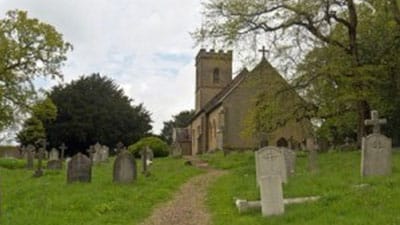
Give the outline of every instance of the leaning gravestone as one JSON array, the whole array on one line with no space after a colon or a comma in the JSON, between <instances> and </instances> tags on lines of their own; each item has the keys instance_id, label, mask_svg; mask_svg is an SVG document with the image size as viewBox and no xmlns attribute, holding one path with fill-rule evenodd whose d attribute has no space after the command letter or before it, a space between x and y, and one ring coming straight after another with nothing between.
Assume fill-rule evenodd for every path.
<instances>
[{"instance_id":1,"label":"leaning gravestone","mask_svg":"<svg viewBox=\"0 0 400 225\"><path fill-rule=\"evenodd\" d=\"M136 163L134 158L132 154L128 151L124 149L120 151L116 159L115 158L113 173L113 181L117 183L128 183L132 182L137 179L136 178L137 174Z\"/></svg>"},{"instance_id":2,"label":"leaning gravestone","mask_svg":"<svg viewBox=\"0 0 400 225\"><path fill-rule=\"evenodd\" d=\"M78 182L91 182L91 168L92 164L90 159L83 154L79 153L72 157L72 159L68 162L67 171L67 183Z\"/></svg>"},{"instance_id":3,"label":"leaning gravestone","mask_svg":"<svg viewBox=\"0 0 400 225\"><path fill-rule=\"evenodd\" d=\"M269 146L259 149L261 150L256 151L255 155L256 167L256 174L257 184L260 185L260 178L267 175L277 175L281 176L281 180L283 183L287 183L287 175L285 161L284 157L283 150L278 147L273 146Z\"/></svg>"},{"instance_id":4,"label":"leaning gravestone","mask_svg":"<svg viewBox=\"0 0 400 225\"><path fill-rule=\"evenodd\" d=\"M296 159L296 155L295 151L294 151L290 149L285 147L281 147L281 148L283 151L285 162L287 175L288 177L293 175L295 173Z\"/></svg>"},{"instance_id":5,"label":"leaning gravestone","mask_svg":"<svg viewBox=\"0 0 400 225\"><path fill-rule=\"evenodd\" d=\"M365 125L373 125L373 133L362 139L362 145L361 168L361 176L389 175L392 173L392 165L391 161L392 149L392 143L391 139L381 134L380 133L380 125L386 123L386 119L380 119L377 111L373 110L371 113L371 119L365 121Z\"/></svg>"}]
</instances>

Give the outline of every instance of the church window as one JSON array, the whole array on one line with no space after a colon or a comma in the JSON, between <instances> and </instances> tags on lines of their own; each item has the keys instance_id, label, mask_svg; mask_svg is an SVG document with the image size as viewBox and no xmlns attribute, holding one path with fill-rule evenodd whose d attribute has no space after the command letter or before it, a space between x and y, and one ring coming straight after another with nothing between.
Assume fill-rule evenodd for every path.
<instances>
[{"instance_id":1,"label":"church window","mask_svg":"<svg viewBox=\"0 0 400 225\"><path fill-rule=\"evenodd\" d=\"M219 83L220 79L219 68L215 68L213 72L213 82L215 83Z\"/></svg>"}]
</instances>

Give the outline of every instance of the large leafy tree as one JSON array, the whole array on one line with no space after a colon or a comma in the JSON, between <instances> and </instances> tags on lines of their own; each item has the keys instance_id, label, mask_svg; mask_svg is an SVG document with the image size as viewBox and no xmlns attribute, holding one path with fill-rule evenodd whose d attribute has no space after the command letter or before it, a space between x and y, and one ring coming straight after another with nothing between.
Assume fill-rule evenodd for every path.
<instances>
[{"instance_id":1,"label":"large leafy tree","mask_svg":"<svg viewBox=\"0 0 400 225\"><path fill-rule=\"evenodd\" d=\"M396 0L385 1L325 0L317 0L313 1L303 0L294 1L280 0L210 0L205 3L204 14L204 24L194 34L197 41L216 44L234 44L241 41L261 37L268 42L270 48L277 57L289 58L296 68L304 58L306 53L313 49L314 63L323 65L327 62L329 66L325 67L325 71L320 70L315 73L310 72L310 76L298 84L302 94L319 91L317 97L326 96L326 99L316 98L292 108L293 112L284 114L310 118L318 117L324 119L342 115L342 111L354 111L357 121L357 139L359 144L362 136L366 133L364 121L369 115L370 107L379 99L372 95L378 94L377 75L382 72L382 67L376 65L377 61L367 60L364 55L373 52L375 42L369 42L368 33L361 33L365 27L360 30L360 22L371 17L376 17L380 14L375 12L375 6L379 10L387 7L386 13L392 15L387 19L399 23L399 8ZM259 114L267 114L275 104L269 103L270 99L260 99L257 110ZM321 82L324 88L314 89L315 82ZM309 71L315 69L317 65L307 64ZM328 56L324 59L319 61L320 55ZM261 125L264 121L255 121ZM323 103L328 107L320 107ZM379 2L383 7L377 6ZM277 120L282 122L282 117ZM390 41L387 46L391 46Z\"/></svg>"},{"instance_id":2,"label":"large leafy tree","mask_svg":"<svg viewBox=\"0 0 400 225\"><path fill-rule=\"evenodd\" d=\"M28 112L31 106L35 101L36 91L32 82L36 78L41 76L53 78L63 78L60 69L66 59L66 54L72 47L70 44L64 41L62 35L52 26L33 18L29 18L26 11L13 10L7 13L5 18L0 20L0 130L2 130L14 122L18 117L18 115Z\"/></svg>"},{"instance_id":3,"label":"large leafy tree","mask_svg":"<svg viewBox=\"0 0 400 225\"><path fill-rule=\"evenodd\" d=\"M57 113L57 108L49 97L45 99L40 101L35 104L32 108L31 118L26 119L23 125L23 129L17 134L17 139L20 143L22 145L35 144L37 140L47 137L43 123L49 123L53 121L56 117Z\"/></svg>"},{"instance_id":4,"label":"large leafy tree","mask_svg":"<svg viewBox=\"0 0 400 225\"><path fill-rule=\"evenodd\" d=\"M150 124L151 122L150 113L144 108L142 104L136 105L132 105L132 100L125 95L122 89L117 86L112 80L104 76L97 74L93 74L90 76L83 76L79 79L65 85L60 85L53 88L49 95L57 107L58 112L55 122L44 123L50 145L57 146L64 142L73 153L79 151L85 150L91 145L97 142L110 146L114 146L120 141L127 146L137 141L148 134L152 128Z\"/></svg>"},{"instance_id":5,"label":"large leafy tree","mask_svg":"<svg viewBox=\"0 0 400 225\"><path fill-rule=\"evenodd\" d=\"M173 115L171 120L165 121L163 123L163 127L161 133L161 137L169 144L173 143L172 142L172 138L173 128L183 128L189 125L190 120L194 115L195 110L185 110L175 115Z\"/></svg>"}]
</instances>

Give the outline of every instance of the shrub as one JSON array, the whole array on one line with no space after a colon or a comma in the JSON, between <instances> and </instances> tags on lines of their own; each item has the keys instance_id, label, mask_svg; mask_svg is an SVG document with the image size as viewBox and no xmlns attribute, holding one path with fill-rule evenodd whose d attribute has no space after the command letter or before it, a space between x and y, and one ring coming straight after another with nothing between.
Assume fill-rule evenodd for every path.
<instances>
[{"instance_id":1,"label":"shrub","mask_svg":"<svg viewBox=\"0 0 400 225\"><path fill-rule=\"evenodd\" d=\"M161 138L153 137L145 137L147 138L143 138L134 144L129 146L128 149L130 152L136 156L138 156L140 151L146 147L147 146L153 150L154 156L155 157L163 157L168 156L169 153L168 148L168 144L160 139Z\"/></svg>"},{"instance_id":2,"label":"shrub","mask_svg":"<svg viewBox=\"0 0 400 225\"><path fill-rule=\"evenodd\" d=\"M24 168L26 164L24 160L15 159L11 158L0 158L0 167L6 168L9 169L19 169Z\"/></svg>"}]
</instances>

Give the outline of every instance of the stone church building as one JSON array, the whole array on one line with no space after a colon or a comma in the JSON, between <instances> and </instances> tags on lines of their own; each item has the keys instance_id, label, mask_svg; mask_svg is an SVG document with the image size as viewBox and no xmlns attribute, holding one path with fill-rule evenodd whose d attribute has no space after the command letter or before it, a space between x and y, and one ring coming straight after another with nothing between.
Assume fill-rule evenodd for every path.
<instances>
[{"instance_id":1,"label":"stone church building","mask_svg":"<svg viewBox=\"0 0 400 225\"><path fill-rule=\"evenodd\" d=\"M259 147L262 142L269 145L286 146L296 148L292 143L300 143L308 137L311 131L310 121L294 122L296 121L287 122L285 126L279 128L268 136L270 140L261 140L260 137L252 137L244 136L243 132L246 127L245 121L254 105L256 96L262 91L269 90L274 90L273 86L278 87L284 85L289 86L286 81L271 65L264 57L254 69L250 71L246 69L243 70L232 80L232 51L225 52L221 51L217 52L213 50L208 51L201 49L196 57L195 115L186 129L179 129L179 133L184 133L187 135L176 135L187 137L174 142L186 143L186 150L182 151L188 154L198 154L219 149L229 150L232 149L253 149ZM287 97L291 99L297 99L301 101L296 92L292 91ZM259 82L261 77L266 78L268 82L266 83Z\"/></svg>"}]
</instances>

